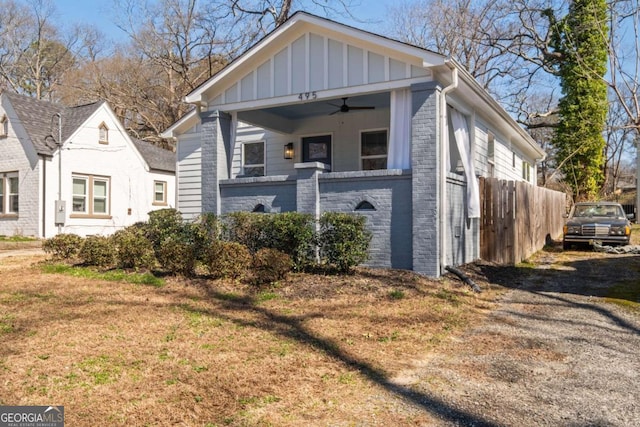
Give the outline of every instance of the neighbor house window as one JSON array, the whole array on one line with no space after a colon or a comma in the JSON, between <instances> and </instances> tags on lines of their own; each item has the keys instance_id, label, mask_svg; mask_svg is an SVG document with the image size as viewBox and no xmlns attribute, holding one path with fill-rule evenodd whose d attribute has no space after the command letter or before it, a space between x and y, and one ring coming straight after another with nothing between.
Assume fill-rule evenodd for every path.
<instances>
[{"instance_id":1,"label":"neighbor house window","mask_svg":"<svg viewBox=\"0 0 640 427\"><path fill-rule=\"evenodd\" d=\"M0 138L3 138L8 136L8 119L6 115L6 114L1 117L0 118Z\"/></svg>"},{"instance_id":2,"label":"neighbor house window","mask_svg":"<svg viewBox=\"0 0 640 427\"><path fill-rule=\"evenodd\" d=\"M105 123L101 123L99 127L99 143L102 144L108 144L109 140L108 138L109 136L109 130Z\"/></svg>"},{"instance_id":3,"label":"neighbor house window","mask_svg":"<svg viewBox=\"0 0 640 427\"><path fill-rule=\"evenodd\" d=\"M16 215L19 211L19 187L18 172L13 172L11 173L6 173L0 174L0 214L9 215Z\"/></svg>"},{"instance_id":4,"label":"neighbor house window","mask_svg":"<svg viewBox=\"0 0 640 427\"><path fill-rule=\"evenodd\" d=\"M373 131L366 131L361 133L361 169L364 170L387 169L387 152L388 154L387 130L377 130Z\"/></svg>"},{"instance_id":5,"label":"neighbor house window","mask_svg":"<svg viewBox=\"0 0 640 427\"><path fill-rule=\"evenodd\" d=\"M531 178L531 166L528 162L524 161L522 163L522 177L525 181L529 182Z\"/></svg>"},{"instance_id":6,"label":"neighbor house window","mask_svg":"<svg viewBox=\"0 0 640 427\"><path fill-rule=\"evenodd\" d=\"M258 142L248 142L243 144L243 175L252 177L257 176L265 176L265 144L263 140Z\"/></svg>"},{"instance_id":7,"label":"neighbor house window","mask_svg":"<svg viewBox=\"0 0 640 427\"><path fill-rule=\"evenodd\" d=\"M490 130L487 134L487 157L491 160L493 160L495 156L495 136Z\"/></svg>"},{"instance_id":8,"label":"neighbor house window","mask_svg":"<svg viewBox=\"0 0 640 427\"><path fill-rule=\"evenodd\" d=\"M154 181L154 196L153 205L167 205L167 183L164 181Z\"/></svg>"},{"instance_id":9,"label":"neighbor house window","mask_svg":"<svg viewBox=\"0 0 640 427\"><path fill-rule=\"evenodd\" d=\"M104 216L109 214L109 189L110 179L106 177L99 177L88 175L84 176L77 175L73 176L72 214L78 215L99 216Z\"/></svg>"}]
</instances>

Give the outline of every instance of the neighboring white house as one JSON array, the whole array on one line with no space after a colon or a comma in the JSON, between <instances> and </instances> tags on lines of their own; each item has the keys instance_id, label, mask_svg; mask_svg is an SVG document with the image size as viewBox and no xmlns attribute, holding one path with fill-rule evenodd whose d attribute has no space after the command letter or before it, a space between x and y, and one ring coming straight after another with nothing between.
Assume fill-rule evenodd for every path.
<instances>
[{"instance_id":1,"label":"neighboring white house","mask_svg":"<svg viewBox=\"0 0 640 427\"><path fill-rule=\"evenodd\" d=\"M162 134L177 141L177 208L190 218L204 211L219 214L240 210L265 212L300 211L319 217L324 211L357 212L366 216L373 235L369 264L374 266L411 269L430 276L439 276L446 266L463 264L479 258L479 176L525 181L536 185L536 163L544 157L543 150L475 80L461 65L445 56L300 11L185 98L196 107Z\"/></svg>"},{"instance_id":2,"label":"neighboring white house","mask_svg":"<svg viewBox=\"0 0 640 427\"><path fill-rule=\"evenodd\" d=\"M175 206L175 154L142 141L132 140L106 102L102 101L75 107L67 107L4 91L0 97L0 235L16 235L50 237L60 233L75 233L83 236L96 234L107 235L136 222L146 220L151 210Z\"/></svg>"}]
</instances>

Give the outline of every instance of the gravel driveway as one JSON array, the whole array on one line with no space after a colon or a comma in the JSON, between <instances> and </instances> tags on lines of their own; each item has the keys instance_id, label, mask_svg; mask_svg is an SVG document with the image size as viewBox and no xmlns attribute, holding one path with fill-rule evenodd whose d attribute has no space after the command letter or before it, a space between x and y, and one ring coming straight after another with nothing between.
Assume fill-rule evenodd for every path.
<instances>
[{"instance_id":1,"label":"gravel driveway","mask_svg":"<svg viewBox=\"0 0 640 427\"><path fill-rule=\"evenodd\" d=\"M547 426L640 426L640 312L637 298L640 285L640 257L599 254L587 251L541 252L531 268L508 269L479 265L477 273L487 276L491 282L512 288L504 297L499 306L484 322L450 344L449 348L436 355L414 374L411 389L447 404L447 409L440 412L444 425ZM617 295L619 299L606 299L606 295Z\"/></svg>"}]
</instances>

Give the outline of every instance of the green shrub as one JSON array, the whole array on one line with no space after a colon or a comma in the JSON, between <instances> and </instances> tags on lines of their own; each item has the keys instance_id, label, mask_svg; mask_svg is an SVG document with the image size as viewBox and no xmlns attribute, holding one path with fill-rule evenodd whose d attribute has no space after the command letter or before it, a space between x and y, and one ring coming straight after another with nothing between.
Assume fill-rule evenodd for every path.
<instances>
[{"instance_id":1,"label":"green shrub","mask_svg":"<svg viewBox=\"0 0 640 427\"><path fill-rule=\"evenodd\" d=\"M287 274L291 271L293 264L290 256L276 249L264 248L254 254L252 266L253 267L251 280L252 284L257 285L270 284L285 279Z\"/></svg>"},{"instance_id":2,"label":"green shrub","mask_svg":"<svg viewBox=\"0 0 640 427\"><path fill-rule=\"evenodd\" d=\"M156 258L163 268L175 274L190 276L194 274L196 261L204 259L206 248L210 243L208 236L209 231L199 223L190 223L184 222L179 211L171 208L149 212L149 220L144 228L145 234L150 241L154 249Z\"/></svg>"},{"instance_id":3,"label":"green shrub","mask_svg":"<svg viewBox=\"0 0 640 427\"><path fill-rule=\"evenodd\" d=\"M243 278L246 274L247 270L251 263L251 256L249 250L243 245L237 242L217 241L208 247L206 264L209 272L214 278Z\"/></svg>"},{"instance_id":4,"label":"green shrub","mask_svg":"<svg viewBox=\"0 0 640 427\"><path fill-rule=\"evenodd\" d=\"M215 214L211 213L203 213L198 216L195 223L202 231L202 233L206 235L211 242L219 239L221 234L222 229L222 225L219 219Z\"/></svg>"},{"instance_id":5,"label":"green shrub","mask_svg":"<svg viewBox=\"0 0 640 427\"><path fill-rule=\"evenodd\" d=\"M244 245L252 254L264 246L264 241L265 221L266 215L264 214L245 212L234 212L225 215L223 219L222 230L224 239Z\"/></svg>"},{"instance_id":6,"label":"green shrub","mask_svg":"<svg viewBox=\"0 0 640 427\"><path fill-rule=\"evenodd\" d=\"M162 209L149 212L149 220L143 228L146 236L152 243L154 250L158 251L160 248L163 242L169 238L174 238L182 232L183 228L183 220L180 212L175 209Z\"/></svg>"},{"instance_id":7,"label":"green shrub","mask_svg":"<svg viewBox=\"0 0 640 427\"><path fill-rule=\"evenodd\" d=\"M254 254L261 249L266 248L276 249L282 252L289 254L293 262L293 268L298 271L303 269L315 261L315 223L311 215L294 212L271 214L240 212L234 212L223 217L223 235L226 240L233 241L245 245Z\"/></svg>"},{"instance_id":8,"label":"green shrub","mask_svg":"<svg viewBox=\"0 0 640 427\"><path fill-rule=\"evenodd\" d=\"M83 240L80 236L73 234L59 234L51 238L47 239L43 242L43 250L47 253L52 254L55 259L62 260L68 260L76 257L80 249Z\"/></svg>"},{"instance_id":9,"label":"green shrub","mask_svg":"<svg viewBox=\"0 0 640 427\"><path fill-rule=\"evenodd\" d=\"M273 214L266 214L263 223L264 228L262 246L264 248L276 249L289 255L292 262L292 268L297 271L301 271L310 265L315 262L315 222L312 215L293 212Z\"/></svg>"},{"instance_id":10,"label":"green shrub","mask_svg":"<svg viewBox=\"0 0 640 427\"><path fill-rule=\"evenodd\" d=\"M178 239L187 244L191 245L194 256L196 260L206 263L208 247L212 245L216 241L217 237L215 237L214 231L210 228L211 224L204 224L197 221L193 223L184 223L180 232L176 237Z\"/></svg>"},{"instance_id":11,"label":"green shrub","mask_svg":"<svg viewBox=\"0 0 640 427\"><path fill-rule=\"evenodd\" d=\"M166 237L160 244L160 246L156 252L156 257L162 268L173 274L178 274L187 277L192 277L195 273L196 258L193 244L180 239L179 237Z\"/></svg>"},{"instance_id":12,"label":"green shrub","mask_svg":"<svg viewBox=\"0 0 640 427\"><path fill-rule=\"evenodd\" d=\"M321 258L323 262L335 268L342 273L347 273L354 267L367 260L369 246L371 239L371 234L366 228L366 218L362 216L343 213L331 212L326 212L320 219L320 232L318 238Z\"/></svg>"},{"instance_id":13,"label":"green shrub","mask_svg":"<svg viewBox=\"0 0 640 427\"><path fill-rule=\"evenodd\" d=\"M108 267L114 265L116 258L116 251L109 237L99 236L89 236L84 239L79 252L78 256L83 262L86 265L102 267Z\"/></svg>"},{"instance_id":14,"label":"green shrub","mask_svg":"<svg viewBox=\"0 0 640 427\"><path fill-rule=\"evenodd\" d=\"M111 236L111 240L114 246L116 252L117 264L119 268L143 268L152 269L156 262L154 250L150 240L146 236L143 227L138 225L134 225L118 231Z\"/></svg>"}]
</instances>

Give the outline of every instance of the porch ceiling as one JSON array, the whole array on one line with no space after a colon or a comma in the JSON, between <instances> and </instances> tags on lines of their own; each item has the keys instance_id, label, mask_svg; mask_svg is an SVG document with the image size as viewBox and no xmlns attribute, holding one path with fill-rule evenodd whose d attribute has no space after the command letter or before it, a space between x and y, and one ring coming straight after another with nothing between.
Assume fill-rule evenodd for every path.
<instances>
[{"instance_id":1,"label":"porch ceiling","mask_svg":"<svg viewBox=\"0 0 640 427\"><path fill-rule=\"evenodd\" d=\"M300 104L285 105L261 109L261 112L287 120L298 120L321 116L327 116L339 110L343 102L343 98L335 98L333 99L326 99ZM381 109L390 108L390 96L388 92L379 93L355 96L347 96L346 104L350 107L375 107L375 109ZM248 118L252 116L253 111L246 111L239 114L244 118ZM338 112L336 115L352 114L361 111L368 111L355 109L346 113Z\"/></svg>"}]
</instances>

